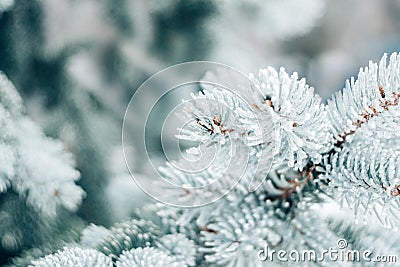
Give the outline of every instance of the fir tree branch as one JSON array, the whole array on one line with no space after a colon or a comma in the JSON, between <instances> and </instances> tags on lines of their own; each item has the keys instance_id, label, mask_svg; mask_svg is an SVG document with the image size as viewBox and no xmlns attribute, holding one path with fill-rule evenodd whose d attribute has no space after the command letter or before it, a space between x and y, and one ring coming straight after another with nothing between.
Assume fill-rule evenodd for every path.
<instances>
[{"instance_id":1,"label":"fir tree branch","mask_svg":"<svg viewBox=\"0 0 400 267\"><path fill-rule=\"evenodd\" d=\"M384 89L382 85L379 85L378 87L381 99L377 99L379 102L379 107L383 109L383 111L378 111L375 107L371 105L369 106L370 112L364 109L359 116L363 119L356 119L351 123L357 129L361 128L364 124L368 123L370 119L375 117L379 115L384 111L388 111L389 107L396 106L399 104L400 93L392 92L393 100L386 99L386 94ZM351 130L349 131L345 131L336 135L339 137L334 137L335 141L334 143L336 148L342 148L344 143L346 142L346 138L351 135L355 134L356 130Z\"/></svg>"}]
</instances>

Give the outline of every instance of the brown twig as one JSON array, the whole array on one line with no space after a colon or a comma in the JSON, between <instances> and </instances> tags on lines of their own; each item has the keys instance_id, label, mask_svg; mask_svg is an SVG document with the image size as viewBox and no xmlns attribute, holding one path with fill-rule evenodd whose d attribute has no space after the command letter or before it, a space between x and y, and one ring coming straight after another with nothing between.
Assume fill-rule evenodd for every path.
<instances>
[{"instance_id":1,"label":"brown twig","mask_svg":"<svg viewBox=\"0 0 400 267\"><path fill-rule=\"evenodd\" d=\"M396 94L395 92L391 92L394 99L392 101L387 99L386 98L386 94L384 89L382 85L378 85L378 89L382 98L379 102L379 107L383 108L387 112L391 106L395 106L399 105L400 93ZM361 119L356 119L356 120L352 122L352 125L356 127L356 129L360 128L361 126L365 124L372 118L377 116L382 113L382 111L378 111L375 107L369 105L369 109L373 112L371 113L370 113L365 110L363 110L359 116L363 118ZM351 131L343 131L345 132L339 134L339 139L335 137L335 147L340 148L341 148L346 141L347 137L354 134L357 131L353 130L349 130Z\"/></svg>"},{"instance_id":2,"label":"brown twig","mask_svg":"<svg viewBox=\"0 0 400 267\"><path fill-rule=\"evenodd\" d=\"M213 124L219 127L220 132L225 135L228 133L232 132L235 130L233 129L225 129L223 124L221 124L221 116L219 115L215 115L213 119ZM208 125L203 122L200 118L196 118L197 124L206 129L210 134L214 134L215 133L215 129L213 125L211 124Z\"/></svg>"},{"instance_id":3,"label":"brown twig","mask_svg":"<svg viewBox=\"0 0 400 267\"><path fill-rule=\"evenodd\" d=\"M202 226L201 229L202 231L215 234L219 234L217 233L219 232L212 229L208 228L205 224L205 226Z\"/></svg>"},{"instance_id":4,"label":"brown twig","mask_svg":"<svg viewBox=\"0 0 400 267\"><path fill-rule=\"evenodd\" d=\"M390 195L393 196L399 196L400 194L400 185L396 185L395 188L394 188L390 191Z\"/></svg>"},{"instance_id":5,"label":"brown twig","mask_svg":"<svg viewBox=\"0 0 400 267\"><path fill-rule=\"evenodd\" d=\"M267 96L263 99L262 104L266 104L270 107L274 109L274 107L273 103L271 99L271 97ZM261 111L260 107L256 104L254 102L252 106L256 109L260 111Z\"/></svg>"},{"instance_id":6,"label":"brown twig","mask_svg":"<svg viewBox=\"0 0 400 267\"><path fill-rule=\"evenodd\" d=\"M294 186L284 188L284 192L281 196L281 198L286 199L290 197L293 193L297 191L297 189L305 185L310 181L313 180L314 176L313 173L316 167L316 165L314 164L310 164L306 166L306 167L303 171L299 172L298 176L289 180L288 182Z\"/></svg>"}]
</instances>

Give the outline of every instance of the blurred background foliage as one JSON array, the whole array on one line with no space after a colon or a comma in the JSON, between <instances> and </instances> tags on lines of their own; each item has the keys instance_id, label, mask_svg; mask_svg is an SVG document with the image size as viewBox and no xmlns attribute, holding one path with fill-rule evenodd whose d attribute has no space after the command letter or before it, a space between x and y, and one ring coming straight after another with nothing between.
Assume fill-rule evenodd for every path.
<instances>
[{"instance_id":1,"label":"blurred background foliage","mask_svg":"<svg viewBox=\"0 0 400 267\"><path fill-rule=\"evenodd\" d=\"M79 183L87 193L77 215L85 221L107 226L115 222L128 217L136 207L151 200L136 188L126 168L121 147L121 129L124 112L129 100L141 83L156 72L173 64L195 60L209 60L231 65L246 73L257 72L259 68L270 65L276 67L285 66L289 72L296 71L307 80L324 99L342 87L346 78L357 74L359 66L365 66L369 59L377 61L383 52L400 51L400 0L335 0L265 0L165 0L0 0L0 70L6 74L22 95L30 117L43 128L47 135L61 139L75 156L77 167L81 174ZM32 245L33 240L26 240L22 247L9 251L3 248L1 261ZM147 166L137 157L135 173L145 174ZM47 230L27 239L46 240ZM71 219L71 223L81 225L81 220ZM20 201L14 196L8 196L14 203ZM8 205L0 205L0 209L11 209Z\"/></svg>"}]
</instances>

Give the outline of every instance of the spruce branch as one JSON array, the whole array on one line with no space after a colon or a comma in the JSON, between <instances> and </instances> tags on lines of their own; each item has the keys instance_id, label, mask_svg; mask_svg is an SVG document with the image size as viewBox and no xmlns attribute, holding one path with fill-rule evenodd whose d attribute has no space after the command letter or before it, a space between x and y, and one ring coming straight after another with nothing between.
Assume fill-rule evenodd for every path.
<instances>
[{"instance_id":1,"label":"spruce branch","mask_svg":"<svg viewBox=\"0 0 400 267\"><path fill-rule=\"evenodd\" d=\"M57 253L49 255L43 258L33 261L30 267L51 267L55 266L72 267L112 267L113 265L111 259L99 252L93 249L82 249L78 247L64 247L64 249L57 252Z\"/></svg>"},{"instance_id":2,"label":"spruce branch","mask_svg":"<svg viewBox=\"0 0 400 267\"><path fill-rule=\"evenodd\" d=\"M343 91L335 94L335 96L328 100L327 107L330 120L333 126L332 131L334 135L335 143L335 147L341 148L348 137L354 135L357 129L368 123L372 118L376 117L385 112L389 111L389 107L398 106L400 94L398 86L400 74L398 69L400 56L394 52L390 57L388 66L387 63L387 56L385 53L380 61L379 65L374 63L370 62L368 67L361 69L356 80L352 77L351 79L346 81L346 86Z\"/></svg>"},{"instance_id":3,"label":"spruce branch","mask_svg":"<svg viewBox=\"0 0 400 267\"><path fill-rule=\"evenodd\" d=\"M331 192L336 200L338 200L343 204L351 207L356 215L363 215L363 220L366 220L368 215L373 215L378 217L386 226L397 227L399 218L396 211L399 206L399 201L396 195L398 188L398 179L400 172L398 165L400 161L399 151L393 150L389 148L384 148L382 143L368 144L353 141L352 146L343 148L340 152L335 154L331 157L330 162L327 166L327 171L326 175L330 181Z\"/></svg>"},{"instance_id":4,"label":"spruce branch","mask_svg":"<svg viewBox=\"0 0 400 267\"><path fill-rule=\"evenodd\" d=\"M0 191L1 195L0 208L2 223L1 235L4 241L0 247L3 255L20 253L22 249L29 249L35 246L43 246L45 242L49 244L59 240L61 233L65 233L61 227L79 228L81 223L72 213L76 211L84 198L85 194L81 187L76 184L80 177L80 173L75 169L75 162L73 156L68 152L60 141L46 136L43 132L25 113L23 102L12 82L0 71Z\"/></svg>"},{"instance_id":5,"label":"spruce branch","mask_svg":"<svg viewBox=\"0 0 400 267\"><path fill-rule=\"evenodd\" d=\"M400 108L399 110L400 56L393 52L387 64L387 54L383 56L379 64L370 63L368 68L360 70L357 80L353 79L346 81L346 86L341 93L337 93L332 99L328 100L327 108L335 141L335 147L328 153L324 155L324 162L321 166L326 169L326 174L323 170L320 178L325 178L332 188L331 192L336 199L352 208L356 216L362 214L364 221L369 215L376 216L385 225L398 228L398 218L396 210L400 205L396 198L399 194L399 179L398 166L400 158L398 157L399 145L397 137L398 133Z\"/></svg>"},{"instance_id":6,"label":"spruce branch","mask_svg":"<svg viewBox=\"0 0 400 267\"><path fill-rule=\"evenodd\" d=\"M355 119L351 124L357 128L346 132L340 133L335 138L335 148L341 148L346 141L347 137L354 134L356 130L362 127L362 125L368 123L370 119L371 119L383 113L384 112L389 110L389 107L396 106L399 104L400 93L392 92L392 99L386 99L386 94L384 89L382 85L378 85L378 89L380 93L381 97L378 101L379 110L373 106L369 106L369 111L364 109L359 116L362 118Z\"/></svg>"},{"instance_id":7,"label":"spruce branch","mask_svg":"<svg viewBox=\"0 0 400 267\"><path fill-rule=\"evenodd\" d=\"M287 74L284 68L277 71L271 67L260 70L258 76L250 75L255 85L251 100L256 111L263 112L261 111L272 110L273 117L273 121L267 122L266 127L275 127L279 133L280 145L280 151L276 156L277 160L284 161L291 167L295 167L301 171L310 161L317 164L322 160L321 154L328 152L332 145L331 135L328 130L328 121L327 114L319 96L314 93L314 89L307 84L304 78L299 80L297 72L291 75Z\"/></svg>"},{"instance_id":8,"label":"spruce branch","mask_svg":"<svg viewBox=\"0 0 400 267\"><path fill-rule=\"evenodd\" d=\"M164 252L154 248L138 248L128 251L124 251L116 263L116 267L145 267L149 266L172 267L183 267L187 266L185 263L175 258L170 256Z\"/></svg>"},{"instance_id":9,"label":"spruce branch","mask_svg":"<svg viewBox=\"0 0 400 267\"><path fill-rule=\"evenodd\" d=\"M82 245L84 245L90 248L97 249L114 260L118 258L123 251L139 247L145 247L153 245L155 238L161 234L155 225L150 221L132 219L127 221L121 222L116 224L108 230L91 225L84 233L81 240ZM98 239L91 238L93 235L93 231L98 234L101 228L101 234Z\"/></svg>"},{"instance_id":10,"label":"spruce branch","mask_svg":"<svg viewBox=\"0 0 400 267\"><path fill-rule=\"evenodd\" d=\"M182 120L189 123L187 127L180 129L177 138L184 140L198 141L204 143L215 143L223 145L225 141L229 138L239 142L242 142L250 146L262 143L260 137L258 128L257 119L250 106L246 103L246 99L236 93L229 90L216 87L211 87L207 86L197 94L191 94L192 99L184 101L185 106L184 111L178 115Z\"/></svg>"},{"instance_id":11,"label":"spruce branch","mask_svg":"<svg viewBox=\"0 0 400 267\"><path fill-rule=\"evenodd\" d=\"M175 234L167 234L160 238L156 243L156 247L160 250L165 252L169 255L175 258L176 262L182 262L188 266L195 266L195 262L196 248L194 241L189 239L183 234L179 233Z\"/></svg>"},{"instance_id":12,"label":"spruce branch","mask_svg":"<svg viewBox=\"0 0 400 267\"><path fill-rule=\"evenodd\" d=\"M4 74L0 73L0 124L2 127L0 140L1 158L3 160L0 166L0 188L2 193L5 193L10 186L23 197L26 197L28 204L33 206L38 211L49 217L55 217L57 213L57 208L62 207L72 211L76 210L85 194L83 190L74 183L80 178L79 172L74 169L74 161L71 154L66 151L62 143L45 136L40 128L31 120L23 114L24 110L22 100L13 85Z\"/></svg>"}]
</instances>

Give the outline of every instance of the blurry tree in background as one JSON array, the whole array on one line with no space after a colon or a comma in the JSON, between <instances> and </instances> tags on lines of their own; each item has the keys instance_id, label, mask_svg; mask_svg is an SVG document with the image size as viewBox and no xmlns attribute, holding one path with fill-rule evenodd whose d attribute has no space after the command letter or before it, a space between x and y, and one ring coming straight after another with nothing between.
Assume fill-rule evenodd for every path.
<instances>
[{"instance_id":1,"label":"blurry tree in background","mask_svg":"<svg viewBox=\"0 0 400 267\"><path fill-rule=\"evenodd\" d=\"M324 99L342 87L345 79L357 73L359 66L365 65L369 59L377 61L383 53L400 50L400 1L290 0L198 0L163 0L0 0L0 69L17 88L26 106L26 112L43 130L46 135L61 140L76 162L74 166L80 174L77 190L84 190L86 195L76 214L62 210L60 220L69 217L70 223L54 225L43 222L40 214L12 189L1 195L1 209L11 214L13 209L32 215L28 221L17 219L22 225L1 224L2 239L35 221L34 228L46 230L27 231L34 235L6 252L2 241L2 262L24 250L43 245L42 241L58 236L51 231L64 235L61 230L81 232L83 222L109 227L115 223L133 216L149 219L150 215L135 215L135 209L151 201L134 185L126 168L121 150L121 127L126 106L136 89L152 74L173 64L194 60L209 60L228 64L248 73L269 65L276 67L285 66L288 72L296 71L310 83ZM191 247L188 231L186 237L178 236L166 237L154 246L156 251L149 250L125 252L123 260L129 262L134 255L150 255L154 253L168 261L172 248L164 248L177 239ZM114 226L110 230L101 228L104 234L114 238L113 231L122 228L140 232L135 226L136 220ZM34 258L51 253L63 246L63 241L54 246L50 245L32 253ZM139 175L146 175L147 166L138 156L135 171ZM83 252L65 249L66 253L78 255ZM95 248L100 244L98 240L88 247ZM169 229L163 233L173 234L178 231ZM77 233L70 238L60 238L75 241ZM83 233L90 235L91 227ZM135 153L135 147L127 153ZM135 131L135 123L130 122Z\"/></svg>"}]
</instances>

